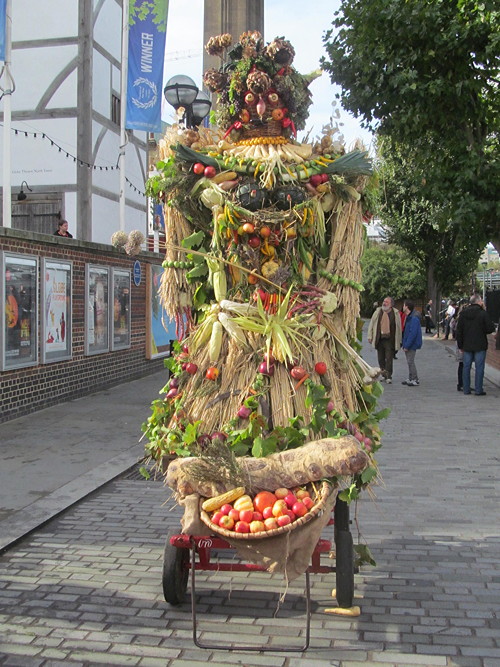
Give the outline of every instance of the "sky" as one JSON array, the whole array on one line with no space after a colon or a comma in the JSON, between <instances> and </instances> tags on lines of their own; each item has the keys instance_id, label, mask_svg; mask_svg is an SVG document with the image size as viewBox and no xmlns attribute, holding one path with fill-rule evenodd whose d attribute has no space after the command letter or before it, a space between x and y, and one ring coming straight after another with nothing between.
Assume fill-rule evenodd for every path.
<instances>
[{"instance_id":1,"label":"sky","mask_svg":"<svg viewBox=\"0 0 500 667\"><path fill-rule=\"evenodd\" d=\"M301 74L306 74L318 68L321 56L326 55L322 40L323 33L330 28L334 13L340 4L340 0L315 0L314 5L307 5L301 0L264 0L264 38L267 43L278 36L283 36L291 42L294 47L296 54L293 65ZM189 75L200 87L202 82L203 34L203 0L170 0L166 44L166 56L164 74L165 82L173 76L180 74ZM328 123L332 114L339 110L340 116L335 122L344 124L340 128L348 149L357 139L361 139L368 148L372 139L371 134L361 128L357 120L338 106L332 107L338 88L331 83L326 72L309 86L314 98L305 132L311 129L310 138L320 135L322 126ZM172 120L173 109L164 101L162 113L164 120ZM304 133L299 133L299 139L303 138ZM235 41L240 36L232 35Z\"/></svg>"}]
</instances>

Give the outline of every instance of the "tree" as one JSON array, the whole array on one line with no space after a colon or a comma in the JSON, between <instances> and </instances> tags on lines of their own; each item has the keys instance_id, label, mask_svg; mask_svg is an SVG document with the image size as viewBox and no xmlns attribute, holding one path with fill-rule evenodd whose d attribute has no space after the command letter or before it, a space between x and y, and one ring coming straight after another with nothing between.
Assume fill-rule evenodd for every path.
<instances>
[{"instance_id":1,"label":"tree","mask_svg":"<svg viewBox=\"0 0 500 667\"><path fill-rule=\"evenodd\" d=\"M371 242L366 248L362 258L363 281L364 291L361 297L361 309L364 315L371 315L373 302L379 302L386 296L391 296L395 299L411 298L415 299L424 298L426 286L423 267L419 259L414 257L400 247L383 243Z\"/></svg>"},{"instance_id":2,"label":"tree","mask_svg":"<svg viewBox=\"0 0 500 667\"><path fill-rule=\"evenodd\" d=\"M407 250L411 255L419 260L427 276L427 295L437 307L442 293L449 294L453 292L457 284L472 273L485 242L480 227L464 227L456 224L453 217L454 209L450 202L437 204L427 198L428 187L426 175L427 170L422 170L412 151L406 149L387 138L379 142L379 173L382 179L384 201L380 207L379 213L389 242L394 243Z\"/></svg>"},{"instance_id":3,"label":"tree","mask_svg":"<svg viewBox=\"0 0 500 667\"><path fill-rule=\"evenodd\" d=\"M500 249L500 203L497 196L500 182L499 134L500 126L500 105L498 91L500 63L500 12L495 0L434 0L430 2L409 2L405 0L343 0L341 8L332 24L339 32L327 31L324 41L328 56L322 60L322 67L330 73L331 80L342 87L341 99L343 107L362 119L364 125L400 144L407 151L411 150L415 159L426 172L426 188L422 195L435 207L449 212L454 224L466 229L472 226L480 230L473 236L491 240Z\"/></svg>"}]
</instances>

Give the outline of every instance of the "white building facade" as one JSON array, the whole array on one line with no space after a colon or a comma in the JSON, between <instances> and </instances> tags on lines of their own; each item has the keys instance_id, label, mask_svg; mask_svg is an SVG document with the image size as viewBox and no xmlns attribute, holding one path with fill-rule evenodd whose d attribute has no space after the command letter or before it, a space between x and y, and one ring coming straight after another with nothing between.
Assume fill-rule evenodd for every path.
<instances>
[{"instance_id":1,"label":"white building facade","mask_svg":"<svg viewBox=\"0 0 500 667\"><path fill-rule=\"evenodd\" d=\"M112 233L120 228L120 172L118 168L120 149L120 111L122 20L122 2L118 0L12 0L12 38L11 71L16 86L11 98L11 165L0 164L3 184L3 169L10 169L12 190L12 227L50 234L56 229L59 217L69 221L69 230L76 239L109 244ZM147 234L147 204L143 185L147 177L147 133L127 131L127 144L125 150L125 232L138 229ZM27 199L18 200L21 187ZM0 142L4 143L3 128L0 132ZM3 123L3 107L0 119Z\"/></svg>"}]
</instances>

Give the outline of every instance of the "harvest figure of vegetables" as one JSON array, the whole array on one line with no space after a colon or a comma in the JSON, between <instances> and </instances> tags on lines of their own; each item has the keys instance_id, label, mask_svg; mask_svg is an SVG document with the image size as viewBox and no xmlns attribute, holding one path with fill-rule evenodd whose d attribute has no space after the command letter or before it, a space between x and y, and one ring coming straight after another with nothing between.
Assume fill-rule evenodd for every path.
<instances>
[{"instance_id":1,"label":"harvest figure of vegetables","mask_svg":"<svg viewBox=\"0 0 500 667\"><path fill-rule=\"evenodd\" d=\"M385 415L375 407L382 388L376 381L378 373L359 356L357 339L361 278L359 262L363 243L363 190L372 170L365 152L359 148L346 154L332 123L325 127L322 138L313 144L298 144L295 133L304 128L310 102L309 84L318 73L304 77L293 68L294 47L282 38L265 45L259 32L244 33L233 47L231 35L214 36L206 46L210 53L228 56L222 68L205 73L205 85L218 95L216 130L172 128L160 143L158 173L147 183L148 194L165 204L166 248L161 294L167 313L178 324L178 346L168 365L172 375L145 426L150 454L156 459L173 454L190 459L176 461L169 481L180 498L196 491L207 498L238 487L275 491L262 474L257 485L252 482L252 466L246 466L247 477L242 480L225 465L206 466L204 479L194 479L187 468L194 458L208 460L215 450L237 457L269 458L294 451L294 464L315 451L325 458L309 465L306 478L289 486L328 478L349 501L377 474L373 454L380 445L379 420ZM337 443L348 460L344 466L327 460ZM308 441L328 444L307 450Z\"/></svg>"}]
</instances>

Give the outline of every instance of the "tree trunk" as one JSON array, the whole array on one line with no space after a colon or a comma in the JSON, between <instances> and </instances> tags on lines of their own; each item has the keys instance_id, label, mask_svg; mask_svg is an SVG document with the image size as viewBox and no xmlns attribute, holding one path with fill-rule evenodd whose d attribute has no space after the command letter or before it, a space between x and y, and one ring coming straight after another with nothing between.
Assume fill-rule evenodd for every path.
<instances>
[{"instance_id":1,"label":"tree trunk","mask_svg":"<svg viewBox=\"0 0 500 667\"><path fill-rule=\"evenodd\" d=\"M435 278L434 261L427 266L427 293L428 299L432 299L432 307L431 311L433 320L436 326L436 333L439 333L439 323L440 301L440 287Z\"/></svg>"}]
</instances>

